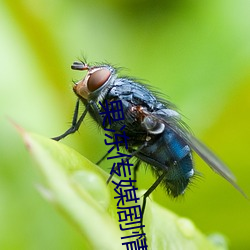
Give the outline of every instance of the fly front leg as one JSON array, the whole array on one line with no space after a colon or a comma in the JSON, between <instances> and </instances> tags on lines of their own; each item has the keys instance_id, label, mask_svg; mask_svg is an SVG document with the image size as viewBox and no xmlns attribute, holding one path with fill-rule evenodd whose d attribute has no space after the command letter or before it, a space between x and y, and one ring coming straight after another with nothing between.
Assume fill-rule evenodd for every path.
<instances>
[{"instance_id":1,"label":"fly front leg","mask_svg":"<svg viewBox=\"0 0 250 250\"><path fill-rule=\"evenodd\" d=\"M91 108L91 112L92 111L94 116L97 123L104 128L103 122L104 118L100 115L100 109L99 109L97 104L92 100L90 100L88 104L89 104Z\"/></svg>"},{"instance_id":2,"label":"fly front leg","mask_svg":"<svg viewBox=\"0 0 250 250\"><path fill-rule=\"evenodd\" d=\"M58 141L64 138L70 134L75 133L79 128L89 109L89 105L86 106L86 108L80 117L78 121L77 118L78 120L79 104L80 103L79 98L76 103L71 127L64 133L61 135L50 139L52 139Z\"/></svg>"}]
</instances>

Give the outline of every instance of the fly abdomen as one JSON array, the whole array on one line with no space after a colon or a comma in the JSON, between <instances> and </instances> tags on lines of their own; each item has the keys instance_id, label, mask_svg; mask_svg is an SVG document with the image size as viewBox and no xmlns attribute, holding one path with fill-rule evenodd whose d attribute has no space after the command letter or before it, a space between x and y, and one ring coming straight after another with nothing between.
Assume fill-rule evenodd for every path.
<instances>
[{"instance_id":1,"label":"fly abdomen","mask_svg":"<svg viewBox=\"0 0 250 250\"><path fill-rule=\"evenodd\" d=\"M152 165L154 173L159 176L165 173L165 176L162 183L165 187L167 191L170 195L175 197L183 193L189 183L190 179L194 174L192 157L190 149L188 145L175 134L172 130L166 128L162 134L155 136L149 144L149 145L142 149L140 153L136 156L147 163Z\"/></svg>"},{"instance_id":2,"label":"fly abdomen","mask_svg":"<svg viewBox=\"0 0 250 250\"><path fill-rule=\"evenodd\" d=\"M168 130L170 131L166 131L165 137L168 144L168 150L172 158L167 164L169 167L164 183L169 194L175 197L181 194L183 194L186 188L189 183L190 179L194 174L193 163L190 147L173 132L174 131Z\"/></svg>"},{"instance_id":3,"label":"fly abdomen","mask_svg":"<svg viewBox=\"0 0 250 250\"><path fill-rule=\"evenodd\" d=\"M174 159L177 161L181 160L182 159L191 152L189 146L178 137L177 136L172 130L166 129L164 135L165 138L168 145L168 148L173 159Z\"/></svg>"},{"instance_id":4,"label":"fly abdomen","mask_svg":"<svg viewBox=\"0 0 250 250\"><path fill-rule=\"evenodd\" d=\"M193 165L191 153L187 154L183 159L178 162L176 162L170 166L167 172L166 177L163 181L163 185L164 185L169 195L176 197L184 193L185 190L190 182L190 178L194 175Z\"/></svg>"}]
</instances>

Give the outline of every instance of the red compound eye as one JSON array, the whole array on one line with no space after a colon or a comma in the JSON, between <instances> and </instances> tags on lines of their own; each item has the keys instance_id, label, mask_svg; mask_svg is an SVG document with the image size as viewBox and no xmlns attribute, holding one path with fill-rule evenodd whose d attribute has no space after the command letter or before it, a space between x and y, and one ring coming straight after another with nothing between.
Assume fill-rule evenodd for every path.
<instances>
[{"instance_id":1,"label":"red compound eye","mask_svg":"<svg viewBox=\"0 0 250 250\"><path fill-rule=\"evenodd\" d=\"M88 80L87 85L89 91L92 92L98 89L99 88L107 81L110 76L111 72L107 69L103 68L103 69L98 70L93 73L90 75Z\"/></svg>"}]
</instances>

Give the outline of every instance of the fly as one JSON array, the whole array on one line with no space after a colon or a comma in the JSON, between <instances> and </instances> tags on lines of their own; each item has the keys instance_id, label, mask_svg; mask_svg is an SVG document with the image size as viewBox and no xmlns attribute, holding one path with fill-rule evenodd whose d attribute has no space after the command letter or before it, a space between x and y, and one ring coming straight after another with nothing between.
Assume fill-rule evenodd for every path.
<instances>
[{"instance_id":1,"label":"fly","mask_svg":"<svg viewBox=\"0 0 250 250\"><path fill-rule=\"evenodd\" d=\"M211 168L229 182L240 192L246 197L244 193L236 183L236 179L232 173L220 159L202 143L190 133L181 119L180 114L175 110L175 106L168 101L158 98L154 92L150 91L147 86L128 77L119 77L115 68L107 64L90 66L84 62L74 62L71 67L74 70L78 70L87 71L86 76L74 85L73 90L78 98L75 109L71 127L63 134L52 139L58 141L78 130L87 113L91 115L95 122L100 125L103 129L108 128L115 131L120 129L115 125L105 123L99 114L102 110L100 103L121 100L125 118L124 121L126 134L129 138L128 152L138 160L134 169L135 172L143 162L149 165L157 177L157 179L145 193L143 197L142 210L143 215L146 204L146 199L154 190L159 184L163 184L168 194L173 197L176 197L183 194L195 173L194 164L192 157L192 151L196 152ZM85 108L84 112L78 117L80 102L84 104ZM98 162L100 163L107 155L107 154ZM111 176L108 181L113 177Z\"/></svg>"}]
</instances>

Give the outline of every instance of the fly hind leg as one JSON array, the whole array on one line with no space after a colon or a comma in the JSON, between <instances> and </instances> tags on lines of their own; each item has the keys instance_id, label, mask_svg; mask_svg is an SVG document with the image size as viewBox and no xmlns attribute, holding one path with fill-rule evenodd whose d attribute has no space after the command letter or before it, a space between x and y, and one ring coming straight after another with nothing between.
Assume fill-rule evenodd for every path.
<instances>
[{"instance_id":1,"label":"fly hind leg","mask_svg":"<svg viewBox=\"0 0 250 250\"><path fill-rule=\"evenodd\" d=\"M146 206L146 203L147 199L152 192L157 188L164 178L166 176L167 172L168 171L164 171L153 184L143 195L142 207L141 209L142 217L141 222L141 226L143 225L143 219ZM141 229L142 227L142 233L144 233L143 228L142 226Z\"/></svg>"}]
</instances>

